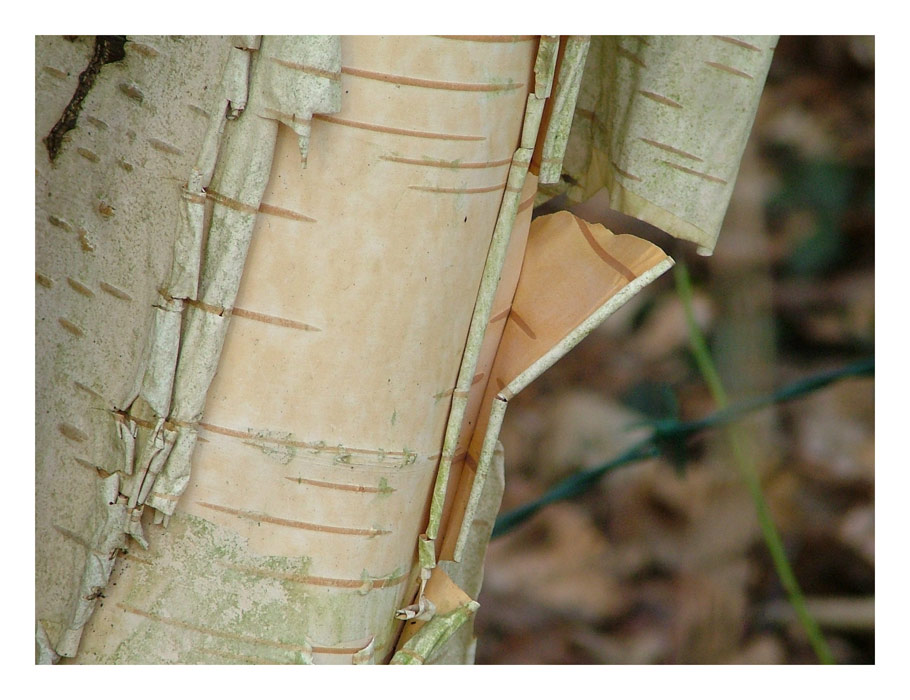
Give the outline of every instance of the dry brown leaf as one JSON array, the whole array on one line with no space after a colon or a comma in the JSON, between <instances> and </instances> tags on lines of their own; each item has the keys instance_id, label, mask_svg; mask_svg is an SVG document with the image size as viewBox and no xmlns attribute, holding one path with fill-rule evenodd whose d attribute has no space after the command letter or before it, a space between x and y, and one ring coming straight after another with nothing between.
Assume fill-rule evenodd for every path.
<instances>
[{"instance_id":1,"label":"dry brown leaf","mask_svg":"<svg viewBox=\"0 0 910 700\"><path fill-rule=\"evenodd\" d=\"M575 504L561 503L550 507L540 518L535 530L541 537L531 546L518 546L512 541L494 541L490 546L485 588L488 593L501 597L520 597L570 617L592 621L615 617L627 609L630 603L629 591L616 580L612 565L612 547L582 508Z\"/></svg>"},{"instance_id":2,"label":"dry brown leaf","mask_svg":"<svg viewBox=\"0 0 910 700\"><path fill-rule=\"evenodd\" d=\"M842 381L805 399L803 409L795 413L799 454L813 476L832 483L871 483L874 479L874 378L857 378Z\"/></svg>"}]
</instances>

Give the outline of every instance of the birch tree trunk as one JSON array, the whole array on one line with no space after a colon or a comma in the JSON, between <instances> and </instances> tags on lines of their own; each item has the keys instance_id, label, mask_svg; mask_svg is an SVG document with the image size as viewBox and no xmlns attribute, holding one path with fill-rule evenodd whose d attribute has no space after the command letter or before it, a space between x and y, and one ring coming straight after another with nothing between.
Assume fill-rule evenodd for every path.
<instances>
[{"instance_id":1,"label":"birch tree trunk","mask_svg":"<svg viewBox=\"0 0 910 700\"><path fill-rule=\"evenodd\" d=\"M81 634L79 660L91 662L380 661L390 657L401 625L393 616L415 584L415 548L427 509L451 396L508 173L518 144L538 44L535 37L512 41L345 39L343 74L335 54L301 56L271 37L255 48L251 42L197 40L128 42L125 60L110 65L129 74L124 82L102 67L80 113L82 124L108 123L103 147L124 148L118 141L146 141L138 169L200 153L171 169L159 189L177 201L180 182L201 174L201 188L186 187L175 214L160 217L162 245L149 254L147 229L112 267L142 266L148 257L160 266L115 284L145 311L145 327L135 334L134 372L113 397L98 378L78 378L108 410L94 414L69 407L57 434L78 448L65 464L89 479L124 480L124 471L84 450L82 435L126 436L137 472L170 447L171 453L196 439L190 480L176 510L168 507L170 475L165 470L143 500L172 514L166 529L152 525L140 530L149 547L121 555L106 592ZM217 98L199 106L209 117L193 134L182 126L200 94L237 91L214 67L253 57L249 103L236 120L219 123ZM207 241L198 283L176 292L166 243L180 240L180 206L189 220L206 218ZM53 284L54 306L100 299L80 292L101 285L104 267L85 250L84 271L62 278L40 245L37 266ZM79 128L47 175L57 185L62 167L108 166L116 155L78 144L93 133ZM125 228L151 208L115 181L111 187L112 219ZM309 99L312 81L348 96L313 120L296 110ZM72 550L111 549L111 544L66 537L86 528L56 521L48 535ZM82 346L105 320L86 311L86 320L60 316L59 327ZM130 136L118 122L126 107L170 116L171 130L155 133L142 114ZM119 492L126 502L113 517L131 518L143 489L109 485L103 499ZM82 192L54 192L79 215L91 216ZM105 348L94 358L98 377L115 362ZM175 360L170 329L183 315L182 340ZM319 146L302 156L300 125ZM217 375L203 404L222 336L225 340ZM282 103L280 91L295 80L305 88ZM202 67L187 63L188 54L213 53ZM112 498L95 529L108 531ZM162 62L178 75L156 84ZM103 575L93 579L70 589L104 587ZM145 281L145 298L138 304L132 286ZM152 95L161 82L181 95ZM224 129L215 159L206 151Z\"/></svg>"},{"instance_id":2,"label":"birch tree trunk","mask_svg":"<svg viewBox=\"0 0 910 700\"><path fill-rule=\"evenodd\" d=\"M508 399L573 346L613 309L673 264L656 246L562 214L530 224L538 181L557 182L589 42L585 37L248 37L39 37L36 44L37 397L36 648L39 661L97 663L301 663L468 662L473 658L469 624L482 576L483 554L502 491L502 456L495 439ZM714 230L697 239L713 246Z\"/></svg>"}]
</instances>

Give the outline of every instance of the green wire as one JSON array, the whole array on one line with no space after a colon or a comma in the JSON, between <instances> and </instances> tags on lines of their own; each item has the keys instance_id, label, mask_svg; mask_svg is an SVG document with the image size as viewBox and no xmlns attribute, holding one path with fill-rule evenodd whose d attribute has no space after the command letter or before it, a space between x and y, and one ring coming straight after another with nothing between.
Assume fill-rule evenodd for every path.
<instances>
[{"instance_id":1,"label":"green wire","mask_svg":"<svg viewBox=\"0 0 910 700\"><path fill-rule=\"evenodd\" d=\"M691 304L692 292L687 269L680 262L675 269L677 288L684 305L693 353L697 364L718 406L718 410L700 419L685 422L675 418L654 421L652 435L612 460L596 467L576 473L562 480L540 497L502 514L497 519L490 537L495 538L513 530L548 504L580 495L608 473L618 468L671 451L684 444L686 439L707 428L725 426L732 452L754 504L761 530L779 578L816 654L822 663L834 663L833 657L816 622L808 611L805 600L785 553L783 544L762 491L760 481L744 445L741 429L732 423L744 415L764 407L796 399L814 392L846 377L874 374L875 365L874 356L837 369L816 374L793 382L767 395L730 405L705 340L695 322Z\"/></svg>"},{"instance_id":2,"label":"green wire","mask_svg":"<svg viewBox=\"0 0 910 700\"><path fill-rule=\"evenodd\" d=\"M730 425L725 428L735 461L743 477L754 504L762 534L780 580L815 653L822 664L835 664L834 658L817 623L809 611L803 594L785 552L782 541L763 493L759 477L744 444L741 430L738 426ZM684 305L692 352L703 377L719 409L724 412L729 408L727 395L716 369L706 342L695 321L692 305L692 290L688 271L684 263L678 262L674 269L677 291Z\"/></svg>"},{"instance_id":3,"label":"green wire","mask_svg":"<svg viewBox=\"0 0 910 700\"><path fill-rule=\"evenodd\" d=\"M807 609L803 595L785 553L783 544L762 491L760 481L745 449L741 429L731 423L747 414L764 407L796 399L814 392L846 377L874 374L875 364L873 356L837 369L802 378L767 395L730 405L706 342L694 320L691 287L687 269L680 262L675 269L677 288L684 305L693 353L697 364L718 406L718 410L700 419L685 421L673 418L654 421L651 435L612 460L596 467L578 472L562 480L540 497L500 515L495 522L491 537L496 538L513 530L547 505L576 496L584 492L605 475L623 466L660 455L682 444L691 436L708 428L725 426L733 454L754 504L761 530L779 578L816 654L822 663L834 663L833 657L815 621Z\"/></svg>"},{"instance_id":4,"label":"green wire","mask_svg":"<svg viewBox=\"0 0 910 700\"><path fill-rule=\"evenodd\" d=\"M492 534L493 538L506 534L531 517L548 504L573 497L582 493L608 473L620 467L663 454L662 446L683 445L685 440L693 435L706 429L726 425L746 414L767 406L793 400L814 392L842 378L874 373L874 358L868 358L835 370L821 373L798 380L766 396L758 397L714 412L700 419L685 421L672 418L655 421L651 435L611 461L574 474L559 482L539 498L502 514L497 518Z\"/></svg>"}]
</instances>

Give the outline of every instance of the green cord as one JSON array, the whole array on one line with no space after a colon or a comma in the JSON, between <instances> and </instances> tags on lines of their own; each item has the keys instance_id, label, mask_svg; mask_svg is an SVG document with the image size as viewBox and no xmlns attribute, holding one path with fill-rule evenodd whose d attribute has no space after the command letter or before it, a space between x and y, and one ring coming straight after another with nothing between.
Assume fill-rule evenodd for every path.
<instances>
[{"instance_id":1,"label":"green cord","mask_svg":"<svg viewBox=\"0 0 910 700\"><path fill-rule=\"evenodd\" d=\"M762 533L779 578L814 651L822 664L835 664L834 659L817 623L806 606L805 599L785 552L783 544L762 490L760 480L750 457L743 445L743 436L740 428L734 424L725 428L735 461L743 477L753 501ZM677 291L684 305L692 352L701 373L720 411L725 411L729 408L727 395L716 369L706 342L695 321L692 305L692 290L688 271L684 263L678 261L674 270Z\"/></svg>"},{"instance_id":2,"label":"green cord","mask_svg":"<svg viewBox=\"0 0 910 700\"><path fill-rule=\"evenodd\" d=\"M531 517L548 504L573 497L585 491L609 472L626 465L674 451L679 446L683 447L688 438L704 430L729 424L741 417L758 409L796 399L814 392L844 378L874 374L874 358L867 358L838 369L824 372L798 380L779 389L768 395L751 399L714 412L702 418L689 421L681 421L675 418L662 419L652 423L652 435L612 460L587 470L580 471L560 481L540 497L504 513L497 518L492 534L493 539L507 533Z\"/></svg>"},{"instance_id":3,"label":"green cord","mask_svg":"<svg viewBox=\"0 0 910 700\"><path fill-rule=\"evenodd\" d=\"M815 652L822 663L834 663L833 657L815 621L807 609L803 595L784 551L784 547L763 494L760 481L745 447L741 429L732 422L758 409L796 399L814 392L846 377L873 375L875 367L874 357L863 359L835 370L827 371L797 380L767 395L730 405L705 340L695 322L691 304L692 292L687 269L680 262L675 269L677 288L684 305L694 357L718 406L716 411L699 419L688 421L671 418L655 421L652 425L652 434L612 460L596 467L578 472L562 480L538 498L500 515L497 519L491 537L495 538L513 530L547 505L579 495L615 469L669 452L673 453L690 437L708 428L725 426L733 454L754 504L762 533L778 575Z\"/></svg>"}]
</instances>

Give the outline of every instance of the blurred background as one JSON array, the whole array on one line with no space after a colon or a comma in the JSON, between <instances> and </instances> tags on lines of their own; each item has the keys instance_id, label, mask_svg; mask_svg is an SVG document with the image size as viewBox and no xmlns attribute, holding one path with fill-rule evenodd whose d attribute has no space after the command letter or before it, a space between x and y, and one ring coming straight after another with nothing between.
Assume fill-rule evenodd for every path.
<instances>
[{"instance_id":1,"label":"blurred background","mask_svg":"<svg viewBox=\"0 0 910 700\"><path fill-rule=\"evenodd\" d=\"M818 662L788 603L761 536L755 510L720 429L714 429L689 442L683 472L664 459L637 462L608 475L583 496L549 506L526 523L491 542L476 624L478 664L797 664ZM690 269L696 315L732 401L765 395L778 387L821 371L836 369L874 354L874 39L870 37L781 37L715 253L709 259L659 233L650 237ZM796 575L838 663L874 664L874 378L846 379L795 401L761 410L743 421L752 457ZM501 437L507 455L503 512L535 498L573 471L605 463L648 434L647 421L677 411L682 420L700 418L716 408L691 356L682 304L667 272L510 403ZM573 210L589 220L610 220L594 203Z\"/></svg>"}]
</instances>

